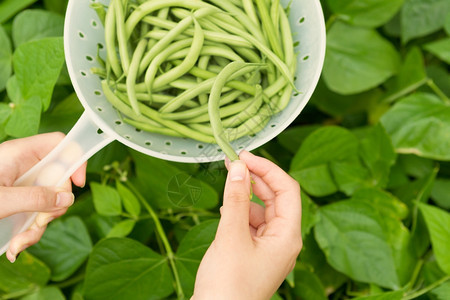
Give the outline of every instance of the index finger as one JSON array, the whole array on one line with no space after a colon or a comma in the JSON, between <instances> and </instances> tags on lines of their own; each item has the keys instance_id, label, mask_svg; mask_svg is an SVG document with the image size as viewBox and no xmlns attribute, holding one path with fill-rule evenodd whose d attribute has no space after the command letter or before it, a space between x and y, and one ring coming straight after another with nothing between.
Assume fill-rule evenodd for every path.
<instances>
[{"instance_id":1,"label":"index finger","mask_svg":"<svg viewBox=\"0 0 450 300\"><path fill-rule=\"evenodd\" d=\"M275 195L275 216L287 219L296 224L301 222L301 210L300 191L299 184L290 176L278 166L267 159L256 156L247 151L242 151L239 158L246 163L249 170L258 177L272 190Z\"/></svg>"}]
</instances>

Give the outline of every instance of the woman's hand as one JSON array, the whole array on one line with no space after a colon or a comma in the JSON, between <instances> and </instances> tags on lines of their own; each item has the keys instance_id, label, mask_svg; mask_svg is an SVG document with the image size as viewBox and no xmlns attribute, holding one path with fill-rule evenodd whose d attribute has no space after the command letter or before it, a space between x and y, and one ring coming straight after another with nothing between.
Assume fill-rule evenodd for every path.
<instances>
[{"instance_id":1,"label":"woman's hand","mask_svg":"<svg viewBox=\"0 0 450 300\"><path fill-rule=\"evenodd\" d=\"M204 299L269 299L276 291L288 274L294 267L298 255L302 247L301 232L301 210L300 191L298 183L276 165L265 159L245 151L240 154L240 161L236 161L227 165L229 171L225 188L223 206L221 210L221 217L215 239L207 251L202 260L197 274L193 298L197 300ZM253 191L265 204L265 208L250 201L251 180L253 180Z\"/></svg>"},{"instance_id":2,"label":"woman's hand","mask_svg":"<svg viewBox=\"0 0 450 300\"><path fill-rule=\"evenodd\" d=\"M14 262L18 254L28 247L38 242L42 236L48 223L54 219L64 214L69 206L73 204L74 196L71 191L71 182L69 179L62 187L41 187L37 186L23 187L13 187L14 182L23 174L43 158L65 137L63 133L56 133L43 134L21 139L12 140L0 144L0 218L7 217L20 212L39 212L38 216L28 230L15 236L11 241L9 248L6 253L8 259L12 262ZM81 187L85 186L85 176L86 164L85 164L77 170L71 178L74 184Z\"/></svg>"}]
</instances>

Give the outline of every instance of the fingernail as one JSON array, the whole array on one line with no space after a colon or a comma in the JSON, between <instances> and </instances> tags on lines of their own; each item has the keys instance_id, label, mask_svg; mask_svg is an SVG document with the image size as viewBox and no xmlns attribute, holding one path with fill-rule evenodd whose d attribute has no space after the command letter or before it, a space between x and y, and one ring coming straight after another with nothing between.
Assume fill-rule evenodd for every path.
<instances>
[{"instance_id":1,"label":"fingernail","mask_svg":"<svg viewBox=\"0 0 450 300\"><path fill-rule=\"evenodd\" d=\"M55 203L57 207L67 207L71 206L74 202L74 196L72 193L68 192L59 192L57 195L56 203Z\"/></svg>"},{"instance_id":2,"label":"fingernail","mask_svg":"<svg viewBox=\"0 0 450 300\"><path fill-rule=\"evenodd\" d=\"M37 226L41 228L44 227L50 222L54 219L54 217L50 215L43 213L39 213L36 218L36 222Z\"/></svg>"},{"instance_id":3,"label":"fingernail","mask_svg":"<svg viewBox=\"0 0 450 300\"><path fill-rule=\"evenodd\" d=\"M12 263L14 263L16 260L16 255L12 254L10 250L8 250L6 254L7 259Z\"/></svg>"},{"instance_id":4,"label":"fingernail","mask_svg":"<svg viewBox=\"0 0 450 300\"><path fill-rule=\"evenodd\" d=\"M228 175L231 181L235 182L244 180L247 170L247 168L244 162L238 160L233 162L232 162L229 167L229 175Z\"/></svg>"}]
</instances>

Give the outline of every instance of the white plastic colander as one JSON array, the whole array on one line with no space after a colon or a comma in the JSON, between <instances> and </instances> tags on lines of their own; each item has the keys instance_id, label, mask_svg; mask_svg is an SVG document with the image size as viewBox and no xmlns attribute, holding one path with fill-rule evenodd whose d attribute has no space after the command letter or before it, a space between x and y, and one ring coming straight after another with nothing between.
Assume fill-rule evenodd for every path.
<instances>
[{"instance_id":1,"label":"white plastic colander","mask_svg":"<svg viewBox=\"0 0 450 300\"><path fill-rule=\"evenodd\" d=\"M89 7L92 2L99 2L107 5L110 0L69 0L65 21L64 40L66 63L75 91L85 111L68 135L52 152L20 178L14 185L23 185L60 186L86 161L94 154L112 141L117 140L130 147L145 154L167 160L182 162L209 162L223 159L224 155L216 145L202 143L192 139L172 137L141 131L121 121L120 116L103 95L99 78L89 72L92 67L97 66L96 57L99 44L104 45L104 31L95 11ZM289 18L294 41L296 41L297 67L295 86L300 93L294 95L285 110L273 116L264 129L254 136L245 136L231 143L235 149L252 150L264 144L282 132L300 113L310 98L316 86L322 69L325 52L325 26L320 0L292 0ZM33 222L37 213L21 213L0 220L0 255L6 251L13 236L26 230ZM287 6L291 0L281 0L282 6ZM104 58L106 54L103 47L99 54Z\"/></svg>"}]
</instances>

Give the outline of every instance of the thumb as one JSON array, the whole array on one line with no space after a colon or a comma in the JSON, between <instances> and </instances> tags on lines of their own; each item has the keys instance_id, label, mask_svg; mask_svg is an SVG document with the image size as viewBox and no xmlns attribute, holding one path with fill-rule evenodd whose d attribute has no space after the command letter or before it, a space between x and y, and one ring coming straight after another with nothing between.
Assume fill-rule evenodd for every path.
<instances>
[{"instance_id":1,"label":"thumb","mask_svg":"<svg viewBox=\"0 0 450 300\"><path fill-rule=\"evenodd\" d=\"M249 223L250 197L250 175L246 164L242 161L238 160L230 163L228 167L229 171L226 181L223 200L223 206L221 209L221 217L217 233L219 235L224 235L230 237L243 236L247 235L250 236Z\"/></svg>"},{"instance_id":2,"label":"thumb","mask_svg":"<svg viewBox=\"0 0 450 300\"><path fill-rule=\"evenodd\" d=\"M48 187L35 186L31 187L0 187L0 219L21 212L52 212L72 205L74 201L74 195L70 192L60 190Z\"/></svg>"}]
</instances>

